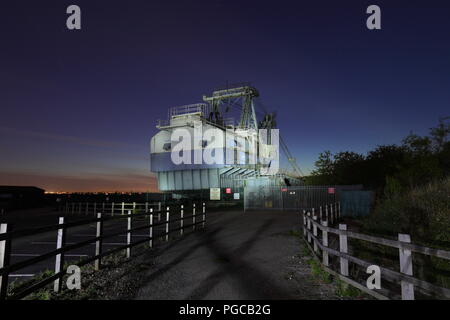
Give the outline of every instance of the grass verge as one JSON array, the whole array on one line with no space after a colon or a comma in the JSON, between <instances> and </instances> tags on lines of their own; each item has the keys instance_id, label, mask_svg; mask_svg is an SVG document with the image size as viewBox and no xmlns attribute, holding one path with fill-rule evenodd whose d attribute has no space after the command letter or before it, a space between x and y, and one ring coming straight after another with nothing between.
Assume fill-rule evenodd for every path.
<instances>
[{"instance_id":1,"label":"grass verge","mask_svg":"<svg viewBox=\"0 0 450 320\"><path fill-rule=\"evenodd\" d=\"M96 272L93 263L88 264L81 267L81 289L68 290L66 283L70 275L65 275L62 279L63 288L59 294L55 293L53 289L53 282L25 297L24 300L97 300L128 299L133 297L134 293L140 282L143 272L153 266L148 263L148 252L142 251L136 254L128 260L123 252L113 254L102 259L102 268ZM54 274L52 270L47 270L26 281L14 281L8 285L8 296L16 294L36 283ZM66 264L64 270L69 265ZM75 262L70 264L77 264Z\"/></svg>"}]
</instances>

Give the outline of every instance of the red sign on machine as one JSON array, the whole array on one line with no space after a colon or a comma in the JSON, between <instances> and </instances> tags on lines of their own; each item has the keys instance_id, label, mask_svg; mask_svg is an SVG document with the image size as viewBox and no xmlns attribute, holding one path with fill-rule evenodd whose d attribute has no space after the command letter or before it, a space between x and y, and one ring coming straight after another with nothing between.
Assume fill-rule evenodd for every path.
<instances>
[{"instance_id":1,"label":"red sign on machine","mask_svg":"<svg viewBox=\"0 0 450 320\"><path fill-rule=\"evenodd\" d=\"M231 188L226 188L226 194L231 194L232 193Z\"/></svg>"},{"instance_id":2,"label":"red sign on machine","mask_svg":"<svg viewBox=\"0 0 450 320\"><path fill-rule=\"evenodd\" d=\"M328 194L335 194L335 188L328 188Z\"/></svg>"},{"instance_id":3,"label":"red sign on machine","mask_svg":"<svg viewBox=\"0 0 450 320\"><path fill-rule=\"evenodd\" d=\"M286 188L281 188L282 193L283 192L287 192L288 189Z\"/></svg>"}]
</instances>

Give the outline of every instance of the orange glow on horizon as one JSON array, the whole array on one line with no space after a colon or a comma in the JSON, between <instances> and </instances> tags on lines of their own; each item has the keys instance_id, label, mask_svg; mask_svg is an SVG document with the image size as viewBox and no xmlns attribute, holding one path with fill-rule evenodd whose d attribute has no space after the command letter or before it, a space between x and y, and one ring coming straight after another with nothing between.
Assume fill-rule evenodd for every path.
<instances>
[{"instance_id":1,"label":"orange glow on horizon","mask_svg":"<svg viewBox=\"0 0 450 320\"><path fill-rule=\"evenodd\" d=\"M155 176L151 174L115 174L100 176L56 176L20 173L18 172L12 173L0 172L0 185L21 186L34 186L46 190L47 194L91 193L161 193L157 185L157 181Z\"/></svg>"}]
</instances>

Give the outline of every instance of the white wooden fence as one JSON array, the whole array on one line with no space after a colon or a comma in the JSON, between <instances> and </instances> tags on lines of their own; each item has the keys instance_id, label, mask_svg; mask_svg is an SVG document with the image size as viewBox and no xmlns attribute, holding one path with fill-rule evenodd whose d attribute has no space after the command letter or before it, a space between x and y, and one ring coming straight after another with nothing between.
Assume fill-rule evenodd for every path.
<instances>
[{"instance_id":1,"label":"white wooden fence","mask_svg":"<svg viewBox=\"0 0 450 320\"><path fill-rule=\"evenodd\" d=\"M67 202L63 207L63 211L67 214L74 214L83 215L96 214L97 212L101 212L105 215L108 214L112 216L119 214L123 215L130 211L133 213L148 213L152 209L155 211L162 211L162 202L153 203L149 202L141 203L133 202L129 203L125 202Z\"/></svg>"},{"instance_id":2,"label":"white wooden fence","mask_svg":"<svg viewBox=\"0 0 450 320\"><path fill-rule=\"evenodd\" d=\"M148 243L152 248L155 239L163 237L165 241L169 241L169 234L176 232L181 235L189 229L193 230L200 224L205 228L206 218L206 211L205 203L193 204L190 209L192 214L184 216L184 212L187 208L182 205L180 207L181 217L173 219L170 218L171 207L162 208L158 211L151 208L142 213L132 213L131 209L122 215L111 216L111 210L106 213L97 213L95 218L68 223L64 221L64 217L59 217L59 224L29 229L10 231L6 223L0 225L0 300L9 299L20 299L49 284L54 281L54 291L59 292L62 288L62 279L66 272L64 268L64 256L66 252L95 243L95 254L76 263L80 267L89 263L94 262L95 271L101 269L101 258L126 249L126 257L131 258L131 249L139 244ZM10 264L11 250L11 243L18 238L40 234L45 234L56 230L56 250L13 264ZM48 277L11 296L8 296L8 276L13 272L53 257L55 258L55 274ZM96 223L96 237L87 240L70 244L65 243L66 235L68 229L81 226L87 226L92 223ZM104 221L126 219L127 228L125 232L121 231L112 233L104 234L103 229ZM126 244L103 252L103 239L125 234L127 238ZM141 240L132 242L132 232L139 230L148 230L148 236ZM133 227L133 218L148 217L148 224ZM158 226L165 226L165 232L156 236L153 229ZM154 222L154 214L159 216L158 222ZM161 220L161 213L165 213L165 219ZM175 227L169 228L170 224Z\"/></svg>"},{"instance_id":3,"label":"white wooden fence","mask_svg":"<svg viewBox=\"0 0 450 320\"><path fill-rule=\"evenodd\" d=\"M331 227L331 221L336 222L340 219L340 209L334 210L332 215L327 208L325 215L322 209L312 209L304 210L302 214L303 218L303 232L306 242L316 257L321 263L325 270L340 278L342 280L379 299L387 299L389 293L385 290L370 289L350 278L349 271L349 262L365 268L375 264L358 258L349 254L348 238L350 238L398 249L399 255L399 272L380 266L382 279L401 284L401 299L406 300L414 300L414 288L420 289L422 293L431 293L446 298L450 298L450 289L437 286L433 284L417 278L413 276L413 253L417 253L430 256L436 257L441 259L450 260L450 251L431 248L413 244L412 245L410 236L406 234L398 234L398 241L358 233L347 230L347 224L339 224L338 228ZM329 234L336 234L339 238L339 250L334 249L329 246ZM330 264L330 256L335 257L339 259L339 271L333 270ZM334 204L332 208L339 208L339 204Z\"/></svg>"}]
</instances>

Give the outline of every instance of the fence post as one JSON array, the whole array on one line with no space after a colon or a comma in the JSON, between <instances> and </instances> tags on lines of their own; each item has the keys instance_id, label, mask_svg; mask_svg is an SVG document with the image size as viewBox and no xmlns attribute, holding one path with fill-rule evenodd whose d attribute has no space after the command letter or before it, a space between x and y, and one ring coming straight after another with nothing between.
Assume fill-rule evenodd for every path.
<instances>
[{"instance_id":1,"label":"fence post","mask_svg":"<svg viewBox=\"0 0 450 320\"><path fill-rule=\"evenodd\" d=\"M340 248L340 252L343 253L347 254L348 252L347 235L343 234L339 234ZM348 260L342 257L340 257L340 270L342 275L346 276L350 275L348 273ZM339 230L346 231L347 229L347 225L345 224L339 224Z\"/></svg>"},{"instance_id":2,"label":"fence post","mask_svg":"<svg viewBox=\"0 0 450 320\"><path fill-rule=\"evenodd\" d=\"M95 255L97 256L101 254L102 252L102 246L103 226L102 213L97 213L97 220L98 220L96 224L96 237L97 239L95 243ZM99 257L95 260L94 265L94 269L98 271L101 267L101 258Z\"/></svg>"},{"instance_id":3,"label":"fence post","mask_svg":"<svg viewBox=\"0 0 450 320\"><path fill-rule=\"evenodd\" d=\"M86 204L85 215L88 215L89 209L89 204L87 201Z\"/></svg>"},{"instance_id":4,"label":"fence post","mask_svg":"<svg viewBox=\"0 0 450 320\"><path fill-rule=\"evenodd\" d=\"M322 244L324 247L328 247L328 233L326 230L322 230ZM322 259L323 263L325 266L329 266L329 258L328 253L326 250L322 250ZM322 221L321 223L323 227L328 227L328 222L326 221Z\"/></svg>"},{"instance_id":5,"label":"fence post","mask_svg":"<svg viewBox=\"0 0 450 320\"><path fill-rule=\"evenodd\" d=\"M184 221L184 207L185 206L181 205L180 220L180 235L183 235Z\"/></svg>"},{"instance_id":6,"label":"fence post","mask_svg":"<svg viewBox=\"0 0 450 320\"><path fill-rule=\"evenodd\" d=\"M125 206L123 201L121 204L121 215L124 215L124 212Z\"/></svg>"},{"instance_id":7,"label":"fence post","mask_svg":"<svg viewBox=\"0 0 450 320\"><path fill-rule=\"evenodd\" d=\"M325 210L326 220L328 223L329 219L328 205L325 205Z\"/></svg>"},{"instance_id":8,"label":"fence post","mask_svg":"<svg viewBox=\"0 0 450 320\"><path fill-rule=\"evenodd\" d=\"M309 211L307 214L307 221L308 237L308 242L311 243L311 233L310 235L311 228L310 213Z\"/></svg>"},{"instance_id":9,"label":"fence post","mask_svg":"<svg viewBox=\"0 0 450 320\"><path fill-rule=\"evenodd\" d=\"M162 202L158 202L158 211L161 211L162 210L161 203Z\"/></svg>"},{"instance_id":10,"label":"fence post","mask_svg":"<svg viewBox=\"0 0 450 320\"><path fill-rule=\"evenodd\" d=\"M127 227L127 245L130 245L131 243L131 239L132 217L131 210L128 210ZM127 247L126 252L126 258L130 258L131 256L131 247Z\"/></svg>"},{"instance_id":11,"label":"fence post","mask_svg":"<svg viewBox=\"0 0 450 320\"><path fill-rule=\"evenodd\" d=\"M81 206L82 206L81 202L79 202L79 213L81 216Z\"/></svg>"},{"instance_id":12,"label":"fence post","mask_svg":"<svg viewBox=\"0 0 450 320\"><path fill-rule=\"evenodd\" d=\"M197 229L196 228L195 224L196 222L196 211L195 202L193 205L193 230Z\"/></svg>"},{"instance_id":13,"label":"fence post","mask_svg":"<svg viewBox=\"0 0 450 320\"><path fill-rule=\"evenodd\" d=\"M102 202L102 213L105 213L105 204L106 203Z\"/></svg>"},{"instance_id":14,"label":"fence post","mask_svg":"<svg viewBox=\"0 0 450 320\"><path fill-rule=\"evenodd\" d=\"M115 210L115 204L116 203L112 202L111 211L111 216L114 216Z\"/></svg>"},{"instance_id":15,"label":"fence post","mask_svg":"<svg viewBox=\"0 0 450 320\"><path fill-rule=\"evenodd\" d=\"M206 218L205 203L203 203L202 210L203 216L203 220L202 227L205 228Z\"/></svg>"},{"instance_id":16,"label":"fence post","mask_svg":"<svg viewBox=\"0 0 450 320\"><path fill-rule=\"evenodd\" d=\"M318 253L317 252L318 250L317 239L317 224L316 226L317 221L317 217L314 212L314 208L313 210L313 234L315 238L313 240L313 244L314 252Z\"/></svg>"},{"instance_id":17,"label":"fence post","mask_svg":"<svg viewBox=\"0 0 450 320\"><path fill-rule=\"evenodd\" d=\"M339 218L341 218L341 209L340 202L338 202L338 206Z\"/></svg>"},{"instance_id":18,"label":"fence post","mask_svg":"<svg viewBox=\"0 0 450 320\"><path fill-rule=\"evenodd\" d=\"M150 208L150 215L149 217L150 221L149 238L150 238L149 243L150 248L154 247L153 246L153 208Z\"/></svg>"},{"instance_id":19,"label":"fence post","mask_svg":"<svg viewBox=\"0 0 450 320\"><path fill-rule=\"evenodd\" d=\"M412 276L413 274L412 254L411 250L400 247L399 250L400 268L400 272L407 275ZM401 290L402 300L414 300L414 285L407 281L401 280ZM406 243L411 243L410 235L406 234L398 234L398 241Z\"/></svg>"},{"instance_id":20,"label":"fence post","mask_svg":"<svg viewBox=\"0 0 450 320\"><path fill-rule=\"evenodd\" d=\"M330 214L331 224L333 224L335 220L334 219L333 205L331 203L330 205Z\"/></svg>"},{"instance_id":21,"label":"fence post","mask_svg":"<svg viewBox=\"0 0 450 320\"><path fill-rule=\"evenodd\" d=\"M74 205L73 201L71 205L72 207L72 213L73 215L75 211L74 207Z\"/></svg>"},{"instance_id":22,"label":"fence post","mask_svg":"<svg viewBox=\"0 0 450 320\"><path fill-rule=\"evenodd\" d=\"M341 204L339 201L337 204L337 209L338 219L342 218L341 217Z\"/></svg>"},{"instance_id":23,"label":"fence post","mask_svg":"<svg viewBox=\"0 0 450 320\"><path fill-rule=\"evenodd\" d=\"M10 239L6 239L1 241L0 242L0 268L6 267L9 265L10 255L10 247L11 241ZM4 300L5 299L7 295L8 285L8 278L9 274L7 271L7 273L1 276L0 277L0 300ZM8 230L7 226L9 226L5 223L0 225L0 235L5 234L6 234Z\"/></svg>"},{"instance_id":24,"label":"fence post","mask_svg":"<svg viewBox=\"0 0 450 320\"><path fill-rule=\"evenodd\" d=\"M306 239L307 234L306 229L307 220L306 217L306 210L303 210L303 234Z\"/></svg>"},{"instance_id":25,"label":"fence post","mask_svg":"<svg viewBox=\"0 0 450 320\"><path fill-rule=\"evenodd\" d=\"M57 230L57 244L56 248L57 250L63 248L65 245L65 228L63 227ZM55 275L59 273L63 270L64 262L64 254L63 252L56 255L55 264ZM59 276L54 282L54 290L57 294L62 288L62 276ZM64 223L64 217L59 217L59 225L65 224Z\"/></svg>"},{"instance_id":26,"label":"fence post","mask_svg":"<svg viewBox=\"0 0 450 320\"><path fill-rule=\"evenodd\" d=\"M322 206L319 207L320 221L324 220L323 219L323 215Z\"/></svg>"},{"instance_id":27,"label":"fence post","mask_svg":"<svg viewBox=\"0 0 450 320\"><path fill-rule=\"evenodd\" d=\"M169 239L169 209L170 211L169 207L167 207L166 218L166 235L165 237L166 243Z\"/></svg>"},{"instance_id":28,"label":"fence post","mask_svg":"<svg viewBox=\"0 0 450 320\"><path fill-rule=\"evenodd\" d=\"M98 203L94 202L94 212L93 210L94 216L97 211L97 204Z\"/></svg>"},{"instance_id":29,"label":"fence post","mask_svg":"<svg viewBox=\"0 0 450 320\"><path fill-rule=\"evenodd\" d=\"M148 206L148 202L146 202L145 205L145 213L148 213L149 211Z\"/></svg>"},{"instance_id":30,"label":"fence post","mask_svg":"<svg viewBox=\"0 0 450 320\"><path fill-rule=\"evenodd\" d=\"M334 203L334 207L335 221L339 221L339 218L337 208L337 203Z\"/></svg>"}]
</instances>

